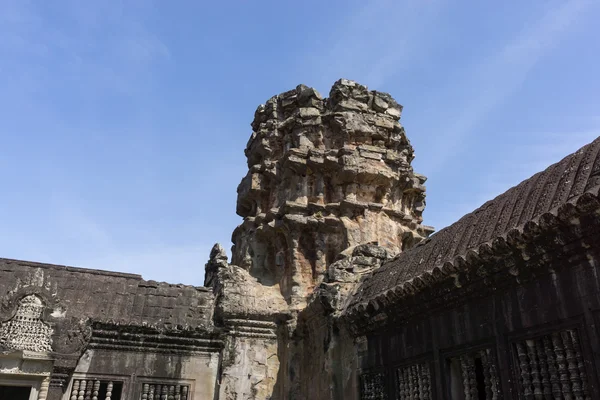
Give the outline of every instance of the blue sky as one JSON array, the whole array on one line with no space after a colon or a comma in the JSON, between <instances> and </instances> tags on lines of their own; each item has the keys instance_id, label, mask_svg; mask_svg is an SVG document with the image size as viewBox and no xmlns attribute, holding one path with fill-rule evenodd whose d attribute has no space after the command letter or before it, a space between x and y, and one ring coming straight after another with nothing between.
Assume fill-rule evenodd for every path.
<instances>
[{"instance_id":1,"label":"blue sky","mask_svg":"<svg viewBox=\"0 0 600 400\"><path fill-rule=\"evenodd\" d=\"M170 1L48 1L0 0L0 257L141 273L145 278L200 285L209 249L218 240L229 250L231 230L241 221L235 213L236 186L247 170L243 150L251 132L250 124L256 107L270 97L304 82L326 96L332 83L340 77L356 80L372 89L389 92L404 106L403 123L416 152L415 170L428 176L425 222L439 229L600 135L600 2L596 0L484 1L417 0L411 1Z\"/></svg>"}]
</instances>

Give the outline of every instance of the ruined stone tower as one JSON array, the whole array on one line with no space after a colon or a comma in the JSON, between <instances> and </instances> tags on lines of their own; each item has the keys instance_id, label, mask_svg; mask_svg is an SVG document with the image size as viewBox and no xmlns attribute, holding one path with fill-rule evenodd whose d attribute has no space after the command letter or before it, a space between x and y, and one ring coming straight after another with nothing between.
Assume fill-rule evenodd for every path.
<instances>
[{"instance_id":1,"label":"ruined stone tower","mask_svg":"<svg viewBox=\"0 0 600 400\"><path fill-rule=\"evenodd\" d=\"M314 304L327 304L328 312L338 313L362 276L370 273L391 256L405 250L429 235L431 228L421 225L425 199L425 177L412 172L413 150L399 121L402 108L389 94L372 91L352 81L341 79L334 84L327 99L323 99L316 90L303 85L274 97L258 107L252 124L253 132L245 150L249 171L238 187L237 213L244 219L232 234L233 247L231 263L220 245L214 247L206 267L206 286L212 287L216 296L215 323L227 331L220 377L220 398L277 399L292 398L302 391L298 378L304 368L314 368L301 360L321 340L319 335L332 337L330 330L308 328L313 315L324 315ZM322 355L328 364L337 356L327 350ZM312 331L310 339L302 332Z\"/></svg>"},{"instance_id":2,"label":"ruined stone tower","mask_svg":"<svg viewBox=\"0 0 600 400\"><path fill-rule=\"evenodd\" d=\"M400 123L402 108L389 94L372 91L352 81L341 79L333 85L328 99L323 99L315 89L300 85L295 89L273 97L258 107L252 124L253 132L245 150L249 171L238 187L237 213L245 219L233 234L233 264L245 269L263 285L278 286L283 297L292 309L301 309L313 288L322 281L327 268L344 250L362 243L375 242L396 254L430 234L429 228L421 225L425 194L425 177L412 171L413 150Z\"/></svg>"}]
</instances>

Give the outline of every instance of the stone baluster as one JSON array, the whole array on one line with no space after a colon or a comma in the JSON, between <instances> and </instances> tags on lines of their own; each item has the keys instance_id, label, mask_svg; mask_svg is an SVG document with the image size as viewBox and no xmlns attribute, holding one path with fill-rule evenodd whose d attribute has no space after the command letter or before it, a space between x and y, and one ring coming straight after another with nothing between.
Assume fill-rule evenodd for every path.
<instances>
[{"instance_id":1,"label":"stone baluster","mask_svg":"<svg viewBox=\"0 0 600 400\"><path fill-rule=\"evenodd\" d=\"M107 385L105 400L111 400L112 396L112 393L114 385L113 381L109 381Z\"/></svg>"},{"instance_id":2,"label":"stone baluster","mask_svg":"<svg viewBox=\"0 0 600 400\"><path fill-rule=\"evenodd\" d=\"M181 400L181 385L177 385L175 388L175 400Z\"/></svg>"},{"instance_id":3,"label":"stone baluster","mask_svg":"<svg viewBox=\"0 0 600 400\"><path fill-rule=\"evenodd\" d=\"M418 364L414 367L416 368L417 384L417 395L416 399L421 400L423 399L423 366L422 364Z\"/></svg>"},{"instance_id":4,"label":"stone baluster","mask_svg":"<svg viewBox=\"0 0 600 400\"><path fill-rule=\"evenodd\" d=\"M553 345L551 339L549 335L543 337L544 348L546 351L546 355L548 363L548 369L550 377L550 380L552 395L555 399L562 399L562 392L560 384L560 380L556 360L556 356Z\"/></svg>"},{"instance_id":5,"label":"stone baluster","mask_svg":"<svg viewBox=\"0 0 600 400\"><path fill-rule=\"evenodd\" d=\"M48 393L50 382L50 377L48 376L42 381L39 392L38 396L38 400L46 400Z\"/></svg>"},{"instance_id":6,"label":"stone baluster","mask_svg":"<svg viewBox=\"0 0 600 400\"><path fill-rule=\"evenodd\" d=\"M78 395L77 400L84 400L84 397L86 389L87 382L85 380L81 380L80 383L80 387Z\"/></svg>"},{"instance_id":7,"label":"stone baluster","mask_svg":"<svg viewBox=\"0 0 600 400\"><path fill-rule=\"evenodd\" d=\"M555 354L556 356L556 361L558 368L559 379L560 381L562 393L565 400L573 400L571 383L570 382L568 371L568 367L566 359L565 350L562 341L562 339L558 333L553 333L551 336Z\"/></svg>"},{"instance_id":8,"label":"stone baluster","mask_svg":"<svg viewBox=\"0 0 600 400\"><path fill-rule=\"evenodd\" d=\"M471 395L472 399L476 400L479 399L479 395L477 386L477 382L475 368L475 361L472 355L466 356L467 360L468 370L469 375Z\"/></svg>"},{"instance_id":9,"label":"stone baluster","mask_svg":"<svg viewBox=\"0 0 600 400\"><path fill-rule=\"evenodd\" d=\"M575 353L579 375L581 382L581 386L584 398L586 399L590 399L589 393L587 376L584 363L578 332L574 330L568 330L569 334L571 335L571 339L573 343L573 348Z\"/></svg>"},{"instance_id":10,"label":"stone baluster","mask_svg":"<svg viewBox=\"0 0 600 400\"><path fill-rule=\"evenodd\" d=\"M531 372L531 380L533 388L533 395L536 400L543 400L543 395L541 383L539 367L539 363L537 357L535 347L535 342L532 340L525 341L530 370Z\"/></svg>"},{"instance_id":11,"label":"stone baluster","mask_svg":"<svg viewBox=\"0 0 600 400\"><path fill-rule=\"evenodd\" d=\"M150 385L149 387L148 400L155 400L155 389L156 391L155 385Z\"/></svg>"},{"instance_id":12,"label":"stone baluster","mask_svg":"<svg viewBox=\"0 0 600 400\"><path fill-rule=\"evenodd\" d=\"M488 354L489 366L490 377L492 392L492 400L498 400L500 396L499 397L500 391L500 386L499 379L496 367L496 363L495 361L494 354L491 349L486 350Z\"/></svg>"},{"instance_id":13,"label":"stone baluster","mask_svg":"<svg viewBox=\"0 0 600 400\"><path fill-rule=\"evenodd\" d=\"M168 400L168 386L166 385L162 385L161 391L161 395L160 399L163 400Z\"/></svg>"},{"instance_id":14,"label":"stone baluster","mask_svg":"<svg viewBox=\"0 0 600 400\"><path fill-rule=\"evenodd\" d=\"M477 394L477 387L473 388L472 385L473 381L472 376L475 372L471 370L470 360L469 356L464 355L460 357L460 362L463 380L463 386L464 390L465 400L477 400L479 396L475 395L474 397L473 393L475 390L475 394Z\"/></svg>"},{"instance_id":15,"label":"stone baluster","mask_svg":"<svg viewBox=\"0 0 600 400\"><path fill-rule=\"evenodd\" d=\"M421 400L421 394L420 373L419 366L420 365L416 364L413 366L414 384L414 399L417 400Z\"/></svg>"},{"instance_id":16,"label":"stone baluster","mask_svg":"<svg viewBox=\"0 0 600 400\"><path fill-rule=\"evenodd\" d=\"M423 390L422 394L423 400L430 400L431 398L431 381L430 376L429 365L428 364L424 364L423 375Z\"/></svg>"},{"instance_id":17,"label":"stone baluster","mask_svg":"<svg viewBox=\"0 0 600 400\"><path fill-rule=\"evenodd\" d=\"M490 360L487 351L482 349L479 354L482 361L484 380L485 391L486 395L486 399L492 399L493 397L492 381L491 377Z\"/></svg>"},{"instance_id":18,"label":"stone baluster","mask_svg":"<svg viewBox=\"0 0 600 400\"><path fill-rule=\"evenodd\" d=\"M142 389L142 394L141 398L142 400L146 400L148 399L149 385L150 384L143 384Z\"/></svg>"},{"instance_id":19,"label":"stone baluster","mask_svg":"<svg viewBox=\"0 0 600 400\"><path fill-rule=\"evenodd\" d=\"M91 399L94 400L98 400L99 391L100 387L100 380L95 380L93 384L92 395Z\"/></svg>"},{"instance_id":20,"label":"stone baluster","mask_svg":"<svg viewBox=\"0 0 600 400\"><path fill-rule=\"evenodd\" d=\"M409 366L405 368L406 380L405 395L407 399L411 399L410 398L412 391L412 374L410 368L410 366Z\"/></svg>"},{"instance_id":21,"label":"stone baluster","mask_svg":"<svg viewBox=\"0 0 600 400\"><path fill-rule=\"evenodd\" d=\"M402 400L406 398L405 391L405 370L406 369L402 368L397 370L398 384L398 391L399 399Z\"/></svg>"},{"instance_id":22,"label":"stone baluster","mask_svg":"<svg viewBox=\"0 0 600 400\"><path fill-rule=\"evenodd\" d=\"M182 393L181 400L188 400L188 386L183 386L182 389Z\"/></svg>"},{"instance_id":23,"label":"stone baluster","mask_svg":"<svg viewBox=\"0 0 600 400\"><path fill-rule=\"evenodd\" d=\"M543 343L542 339L536 339L535 342L536 352L539 362L543 399L551 399L552 395L550 377L548 370L548 361L545 349Z\"/></svg>"},{"instance_id":24,"label":"stone baluster","mask_svg":"<svg viewBox=\"0 0 600 400\"><path fill-rule=\"evenodd\" d=\"M86 386L86 388L84 400L92 400L93 381L92 380L88 380Z\"/></svg>"},{"instance_id":25,"label":"stone baluster","mask_svg":"<svg viewBox=\"0 0 600 400\"><path fill-rule=\"evenodd\" d=\"M168 395L167 399L170 400L174 400L175 394L175 386L171 385L168 390Z\"/></svg>"},{"instance_id":26,"label":"stone baluster","mask_svg":"<svg viewBox=\"0 0 600 400\"><path fill-rule=\"evenodd\" d=\"M521 342L516 343L517 355L519 362L521 381L522 389L522 393L525 399L529 400L533 398L532 384L531 380L531 376L525 345Z\"/></svg>"},{"instance_id":27,"label":"stone baluster","mask_svg":"<svg viewBox=\"0 0 600 400\"><path fill-rule=\"evenodd\" d=\"M408 388L407 395L410 400L414 394L414 372L412 368L412 366L410 366L406 368L408 375Z\"/></svg>"},{"instance_id":28,"label":"stone baluster","mask_svg":"<svg viewBox=\"0 0 600 400\"><path fill-rule=\"evenodd\" d=\"M77 400L78 398L79 389L80 385L80 381L78 380L73 380L71 395L70 400Z\"/></svg>"},{"instance_id":29,"label":"stone baluster","mask_svg":"<svg viewBox=\"0 0 600 400\"><path fill-rule=\"evenodd\" d=\"M570 332L566 331L562 331L561 336L564 348L565 348L567 365L568 370L573 394L576 400L584 400L584 397L582 389L582 383L577 363L577 359L574 348Z\"/></svg>"}]
</instances>

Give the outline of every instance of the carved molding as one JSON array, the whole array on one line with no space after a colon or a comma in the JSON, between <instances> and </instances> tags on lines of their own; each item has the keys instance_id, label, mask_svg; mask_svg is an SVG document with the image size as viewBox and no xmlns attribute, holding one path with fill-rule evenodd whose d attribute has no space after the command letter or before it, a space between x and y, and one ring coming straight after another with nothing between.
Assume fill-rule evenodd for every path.
<instances>
[{"instance_id":1,"label":"carved molding","mask_svg":"<svg viewBox=\"0 0 600 400\"><path fill-rule=\"evenodd\" d=\"M168 331L162 332L151 329L139 327L131 327L115 326L103 324L96 324L93 328L91 338L87 348L94 349L103 349L110 350L178 354L207 354L219 352L223 346L223 342L215 335L205 333L186 331Z\"/></svg>"},{"instance_id":2,"label":"carved molding","mask_svg":"<svg viewBox=\"0 0 600 400\"><path fill-rule=\"evenodd\" d=\"M276 340L277 336L276 332L277 326L274 322L266 321L253 320L229 319L224 321L225 326L227 327L231 336L238 337L270 339Z\"/></svg>"}]
</instances>

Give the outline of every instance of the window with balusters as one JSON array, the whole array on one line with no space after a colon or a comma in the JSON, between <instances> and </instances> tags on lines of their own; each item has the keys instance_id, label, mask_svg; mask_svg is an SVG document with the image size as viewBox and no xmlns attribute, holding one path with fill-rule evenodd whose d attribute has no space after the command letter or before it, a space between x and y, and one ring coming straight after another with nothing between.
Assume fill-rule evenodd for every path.
<instances>
[{"instance_id":1,"label":"window with balusters","mask_svg":"<svg viewBox=\"0 0 600 400\"><path fill-rule=\"evenodd\" d=\"M164 384L156 383L143 383L141 393L140 400L190 400L190 385L184 384L162 383Z\"/></svg>"},{"instance_id":2,"label":"window with balusters","mask_svg":"<svg viewBox=\"0 0 600 400\"><path fill-rule=\"evenodd\" d=\"M382 372L375 372L362 374L360 380L360 400L387 400L386 377L385 372L381 371Z\"/></svg>"},{"instance_id":3,"label":"window with balusters","mask_svg":"<svg viewBox=\"0 0 600 400\"><path fill-rule=\"evenodd\" d=\"M428 363L420 363L406 366L396 369L396 400L428 400L432 399L431 390L431 377L429 365Z\"/></svg>"},{"instance_id":4,"label":"window with balusters","mask_svg":"<svg viewBox=\"0 0 600 400\"><path fill-rule=\"evenodd\" d=\"M492 348L485 348L480 350L467 352L447 360L447 366L449 386L449 397L453 400L498 400L501 398L499 377L498 376L494 352Z\"/></svg>"},{"instance_id":5,"label":"window with balusters","mask_svg":"<svg viewBox=\"0 0 600 400\"><path fill-rule=\"evenodd\" d=\"M106 380L102 379L73 379L70 392L70 397L66 397L71 400L124 400L122 396L123 390L123 382L119 381Z\"/></svg>"},{"instance_id":6,"label":"window with balusters","mask_svg":"<svg viewBox=\"0 0 600 400\"><path fill-rule=\"evenodd\" d=\"M566 329L541 336L514 342L513 347L515 369L518 386L519 399L527 399L549 398L556 399L577 399L586 400L591 399L579 331L575 329Z\"/></svg>"}]
</instances>

